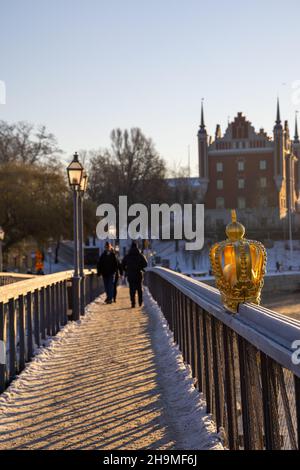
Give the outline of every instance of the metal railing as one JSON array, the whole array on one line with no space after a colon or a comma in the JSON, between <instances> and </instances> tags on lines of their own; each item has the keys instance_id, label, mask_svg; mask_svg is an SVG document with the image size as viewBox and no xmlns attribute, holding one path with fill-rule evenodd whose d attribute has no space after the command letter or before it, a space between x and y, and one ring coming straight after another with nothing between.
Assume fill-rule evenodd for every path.
<instances>
[{"instance_id":1,"label":"metal railing","mask_svg":"<svg viewBox=\"0 0 300 470\"><path fill-rule=\"evenodd\" d=\"M47 337L56 335L61 328L67 323L69 319L73 319L72 308L73 297L72 290L73 271L67 271L43 276L33 276L29 279L6 285L0 287L0 345L3 357L0 366L0 393L4 391L11 381L24 369L25 365L34 355L35 348L40 346ZM84 272L85 305L93 301L102 291L102 283L94 270Z\"/></svg>"},{"instance_id":2,"label":"metal railing","mask_svg":"<svg viewBox=\"0 0 300 470\"><path fill-rule=\"evenodd\" d=\"M2 286L13 283L25 280L26 279L36 278L35 277L37 276L26 274L14 273L0 272L0 286Z\"/></svg>"},{"instance_id":3,"label":"metal railing","mask_svg":"<svg viewBox=\"0 0 300 470\"><path fill-rule=\"evenodd\" d=\"M293 361L293 342L300 339L300 323L264 308L251 304L241 304L236 315L229 314L221 304L219 291L198 281L163 268L153 268L146 271L145 282L161 309L174 336L174 340L181 350L185 362L190 365L196 386L206 399L207 412L212 414L225 446L231 449L300 449L300 365Z\"/></svg>"}]
</instances>

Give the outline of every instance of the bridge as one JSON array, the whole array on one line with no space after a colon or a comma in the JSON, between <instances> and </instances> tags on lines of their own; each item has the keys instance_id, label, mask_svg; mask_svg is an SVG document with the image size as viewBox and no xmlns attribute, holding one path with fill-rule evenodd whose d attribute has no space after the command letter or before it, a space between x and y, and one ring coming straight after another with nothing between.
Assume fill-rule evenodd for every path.
<instances>
[{"instance_id":1,"label":"bridge","mask_svg":"<svg viewBox=\"0 0 300 470\"><path fill-rule=\"evenodd\" d=\"M71 289L73 272L69 271L43 276L25 276L1 274L0 301L0 338L3 358L0 371L0 449L296 449L300 449L300 367L295 358L294 342L300 339L300 323L254 304L240 304L238 314L229 314L221 303L218 290L181 274L159 267L148 269L145 276L146 291L145 308L131 310L126 287L120 287L118 303L106 306L99 296L102 292L102 285L94 271L85 271L85 314L78 319L74 317Z\"/></svg>"}]
</instances>

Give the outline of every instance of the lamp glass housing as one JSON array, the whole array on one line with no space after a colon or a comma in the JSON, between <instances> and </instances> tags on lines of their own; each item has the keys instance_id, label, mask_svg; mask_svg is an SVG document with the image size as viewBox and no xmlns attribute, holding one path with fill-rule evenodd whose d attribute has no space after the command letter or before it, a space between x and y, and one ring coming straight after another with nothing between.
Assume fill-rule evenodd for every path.
<instances>
[{"instance_id":1,"label":"lamp glass housing","mask_svg":"<svg viewBox=\"0 0 300 470\"><path fill-rule=\"evenodd\" d=\"M72 161L67 168L68 178L70 187L74 189L78 189L80 187L84 170L83 167L80 162L79 162L77 153L75 153Z\"/></svg>"},{"instance_id":2,"label":"lamp glass housing","mask_svg":"<svg viewBox=\"0 0 300 470\"><path fill-rule=\"evenodd\" d=\"M83 173L80 185L80 190L84 193L85 193L87 188L88 176L86 172L87 171L83 171Z\"/></svg>"}]
</instances>

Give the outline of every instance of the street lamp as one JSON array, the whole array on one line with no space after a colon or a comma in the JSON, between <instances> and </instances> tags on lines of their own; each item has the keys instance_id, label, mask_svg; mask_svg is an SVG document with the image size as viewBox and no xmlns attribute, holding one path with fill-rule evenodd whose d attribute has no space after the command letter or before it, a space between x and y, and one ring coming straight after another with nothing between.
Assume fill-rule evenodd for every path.
<instances>
[{"instance_id":1,"label":"street lamp","mask_svg":"<svg viewBox=\"0 0 300 470\"><path fill-rule=\"evenodd\" d=\"M78 196L80 189L83 173L83 167L79 161L77 151L74 156L72 161L67 168L67 171L70 188L72 189L73 193L73 210L74 232L74 266L73 283L72 281L73 289L73 319L78 320L80 316L79 298L80 296L79 290L80 286L79 265L79 260L78 256L79 250L79 242L78 237L79 233L78 224Z\"/></svg>"},{"instance_id":2,"label":"street lamp","mask_svg":"<svg viewBox=\"0 0 300 470\"><path fill-rule=\"evenodd\" d=\"M2 227L0 227L0 272L4 271L3 270L3 258L2 249L2 245L5 235L5 233Z\"/></svg>"},{"instance_id":3,"label":"street lamp","mask_svg":"<svg viewBox=\"0 0 300 470\"><path fill-rule=\"evenodd\" d=\"M84 246L83 239L84 241L83 226L83 201L85 192L87 188L88 176L85 170L83 170L83 173L80 186L78 201L79 211L78 209L79 217L79 273L81 278L80 287L80 311L81 315L84 315L85 305L85 288L84 265Z\"/></svg>"},{"instance_id":4,"label":"street lamp","mask_svg":"<svg viewBox=\"0 0 300 470\"><path fill-rule=\"evenodd\" d=\"M76 151L74 155L72 161L67 168L67 170L70 188L74 190L78 190L81 184L81 182L83 174L83 167L79 161L77 152Z\"/></svg>"}]
</instances>

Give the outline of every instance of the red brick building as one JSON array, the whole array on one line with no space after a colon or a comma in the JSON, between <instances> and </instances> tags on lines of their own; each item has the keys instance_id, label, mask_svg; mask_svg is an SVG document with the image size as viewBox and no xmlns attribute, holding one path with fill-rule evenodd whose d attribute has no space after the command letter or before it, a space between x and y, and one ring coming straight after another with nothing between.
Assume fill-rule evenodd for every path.
<instances>
[{"instance_id":1,"label":"red brick building","mask_svg":"<svg viewBox=\"0 0 300 470\"><path fill-rule=\"evenodd\" d=\"M285 230L289 211L293 220L294 229L299 225L298 216L300 197L300 144L296 119L295 124L295 137L291 139L287 120L282 126L280 115L279 101L277 104L277 112L272 138L261 128L258 133L242 113L238 113L233 122L229 123L225 133L221 134L220 124L216 126L214 139L208 136L204 121L203 104L201 111L201 121L198 134L199 174L202 198L205 204L206 224L208 228L214 229L219 225L227 223L229 215L229 209L236 208L240 217L250 229Z\"/></svg>"}]
</instances>

